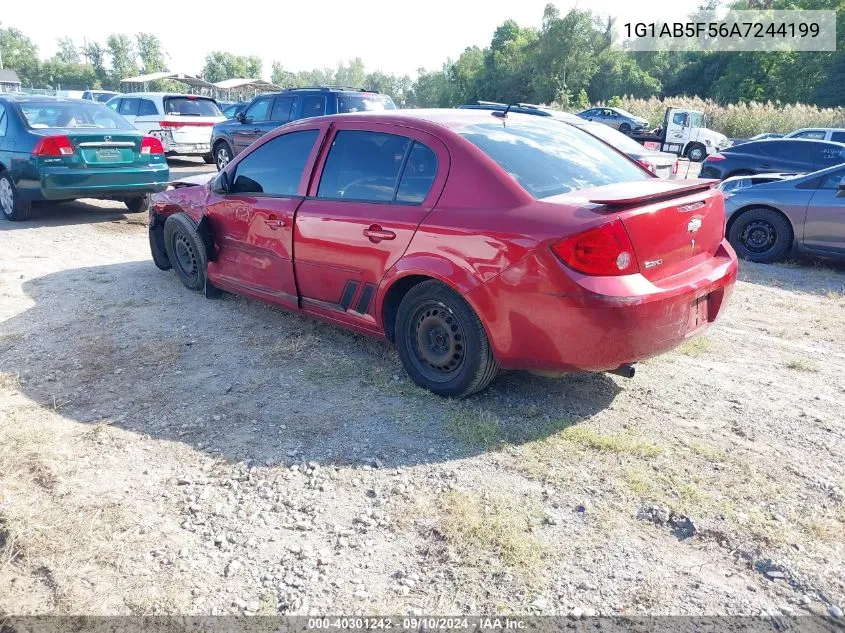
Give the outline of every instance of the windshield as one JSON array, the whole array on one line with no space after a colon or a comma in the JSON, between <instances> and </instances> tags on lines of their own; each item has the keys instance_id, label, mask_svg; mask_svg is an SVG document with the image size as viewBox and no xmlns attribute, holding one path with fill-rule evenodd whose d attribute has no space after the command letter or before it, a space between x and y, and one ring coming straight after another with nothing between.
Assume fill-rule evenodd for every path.
<instances>
[{"instance_id":1,"label":"windshield","mask_svg":"<svg viewBox=\"0 0 845 633\"><path fill-rule=\"evenodd\" d=\"M75 102L26 102L20 104L20 108L29 126L36 129L53 128L94 128L135 130L133 126L106 106L97 103Z\"/></svg>"},{"instance_id":2,"label":"windshield","mask_svg":"<svg viewBox=\"0 0 845 633\"><path fill-rule=\"evenodd\" d=\"M528 117L495 123L480 123L457 129L458 133L483 151L535 198L543 198L588 188L628 181L640 181L651 177L634 163L589 134L572 126L544 120L538 117Z\"/></svg>"},{"instance_id":3,"label":"windshield","mask_svg":"<svg viewBox=\"0 0 845 633\"><path fill-rule=\"evenodd\" d=\"M396 106L390 96L376 93L354 94L356 95L343 94L338 96L338 113L344 113L370 111L395 110Z\"/></svg>"},{"instance_id":4,"label":"windshield","mask_svg":"<svg viewBox=\"0 0 845 633\"><path fill-rule=\"evenodd\" d=\"M579 127L590 134L601 139L622 152L640 154L644 152L644 147L628 136L604 124L585 122L585 124L577 124L576 127Z\"/></svg>"},{"instance_id":5,"label":"windshield","mask_svg":"<svg viewBox=\"0 0 845 633\"><path fill-rule=\"evenodd\" d=\"M208 98L189 96L184 97L165 97L164 102L165 114L173 116L191 116L218 117L223 116L215 101Z\"/></svg>"}]
</instances>

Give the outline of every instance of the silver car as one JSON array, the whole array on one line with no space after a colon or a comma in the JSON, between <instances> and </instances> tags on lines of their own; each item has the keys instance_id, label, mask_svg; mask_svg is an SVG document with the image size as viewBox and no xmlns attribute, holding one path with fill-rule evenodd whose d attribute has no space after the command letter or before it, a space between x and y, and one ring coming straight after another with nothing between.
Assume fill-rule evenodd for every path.
<instances>
[{"instance_id":1,"label":"silver car","mask_svg":"<svg viewBox=\"0 0 845 633\"><path fill-rule=\"evenodd\" d=\"M591 121L599 122L614 128L624 133L629 133L633 131L640 131L648 129L649 123L647 120L619 108L603 107L595 107L582 112L577 115L582 118Z\"/></svg>"},{"instance_id":2,"label":"silver car","mask_svg":"<svg viewBox=\"0 0 845 633\"><path fill-rule=\"evenodd\" d=\"M744 186L731 186L724 192L727 217L726 235L739 256L752 261L762 263L774 262L787 256L793 248L803 253L829 257L845 258L845 165L839 165L809 174L779 179L775 174L770 182Z\"/></svg>"}]
</instances>

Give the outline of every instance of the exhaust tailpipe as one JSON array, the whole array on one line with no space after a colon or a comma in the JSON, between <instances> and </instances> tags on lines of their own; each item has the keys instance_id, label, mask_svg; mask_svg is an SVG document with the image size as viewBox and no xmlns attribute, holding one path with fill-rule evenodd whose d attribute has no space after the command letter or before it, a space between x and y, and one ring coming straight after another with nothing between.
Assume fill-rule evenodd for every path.
<instances>
[{"instance_id":1,"label":"exhaust tailpipe","mask_svg":"<svg viewBox=\"0 0 845 633\"><path fill-rule=\"evenodd\" d=\"M610 370L605 373L609 373L621 376L627 378L633 378L635 374L635 367L629 364L625 364L613 370Z\"/></svg>"}]
</instances>

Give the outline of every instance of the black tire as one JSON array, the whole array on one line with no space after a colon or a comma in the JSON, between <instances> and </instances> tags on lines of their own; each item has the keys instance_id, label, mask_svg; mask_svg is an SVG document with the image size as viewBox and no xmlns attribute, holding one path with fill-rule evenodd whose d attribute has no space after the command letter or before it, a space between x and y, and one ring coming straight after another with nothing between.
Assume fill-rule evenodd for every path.
<instances>
[{"instance_id":1,"label":"black tire","mask_svg":"<svg viewBox=\"0 0 845 633\"><path fill-rule=\"evenodd\" d=\"M619 131L625 134L629 134L631 132L632 128L630 124L626 123L622 123L619 127Z\"/></svg>"},{"instance_id":2,"label":"black tire","mask_svg":"<svg viewBox=\"0 0 845 633\"><path fill-rule=\"evenodd\" d=\"M157 226L149 228L149 240L152 258L156 266L162 270L170 270L172 267L165 247L164 228L161 224Z\"/></svg>"},{"instance_id":3,"label":"black tire","mask_svg":"<svg viewBox=\"0 0 845 633\"><path fill-rule=\"evenodd\" d=\"M0 212L5 219L12 221L22 221L30 218L32 211L32 201L23 199L19 196L16 188L11 176L6 170L0 173Z\"/></svg>"},{"instance_id":4,"label":"black tire","mask_svg":"<svg viewBox=\"0 0 845 633\"><path fill-rule=\"evenodd\" d=\"M757 207L744 212L734 220L729 231L728 239L739 257L758 263L769 263L777 261L785 257L791 250L794 235L792 227L788 219L779 212L769 208Z\"/></svg>"},{"instance_id":5,"label":"black tire","mask_svg":"<svg viewBox=\"0 0 845 633\"><path fill-rule=\"evenodd\" d=\"M188 288L196 291L203 290L206 280L207 255L205 246L192 220L183 213L177 213L167 218L164 228L164 241L169 262L176 271L183 284Z\"/></svg>"},{"instance_id":6,"label":"black tire","mask_svg":"<svg viewBox=\"0 0 845 633\"><path fill-rule=\"evenodd\" d=\"M692 162L700 162L704 161L707 155L705 146L700 143L691 143L687 148L686 153L686 157Z\"/></svg>"},{"instance_id":7,"label":"black tire","mask_svg":"<svg viewBox=\"0 0 845 633\"><path fill-rule=\"evenodd\" d=\"M232 149L226 141L219 141L214 145L213 159L218 171L221 171L234 157Z\"/></svg>"},{"instance_id":8,"label":"black tire","mask_svg":"<svg viewBox=\"0 0 845 633\"><path fill-rule=\"evenodd\" d=\"M202 156L203 159L206 164L215 164L215 158L213 154L210 153Z\"/></svg>"},{"instance_id":9,"label":"black tire","mask_svg":"<svg viewBox=\"0 0 845 633\"><path fill-rule=\"evenodd\" d=\"M438 281L430 280L414 286L405 296L399 306L396 323L396 346L405 369L415 383L441 396L463 397L485 389L497 374L499 369L480 319L461 296Z\"/></svg>"},{"instance_id":10,"label":"black tire","mask_svg":"<svg viewBox=\"0 0 845 633\"><path fill-rule=\"evenodd\" d=\"M137 213L146 212L149 210L151 203L151 197L148 193L147 195L131 197L124 200L124 204L131 213Z\"/></svg>"}]
</instances>

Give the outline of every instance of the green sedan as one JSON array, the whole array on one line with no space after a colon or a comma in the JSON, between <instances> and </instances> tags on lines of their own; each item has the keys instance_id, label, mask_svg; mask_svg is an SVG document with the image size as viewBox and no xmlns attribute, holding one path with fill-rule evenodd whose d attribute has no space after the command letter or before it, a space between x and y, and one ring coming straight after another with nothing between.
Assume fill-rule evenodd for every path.
<instances>
[{"instance_id":1,"label":"green sedan","mask_svg":"<svg viewBox=\"0 0 845 633\"><path fill-rule=\"evenodd\" d=\"M103 104L80 100L37 96L0 94L0 211L7 220L24 220L30 217L33 203L40 201L63 201L83 198L114 199L123 201L131 212L147 211L150 203L150 194L165 190L169 179L169 171L161 142L154 137L145 136L124 119Z\"/></svg>"}]
</instances>

